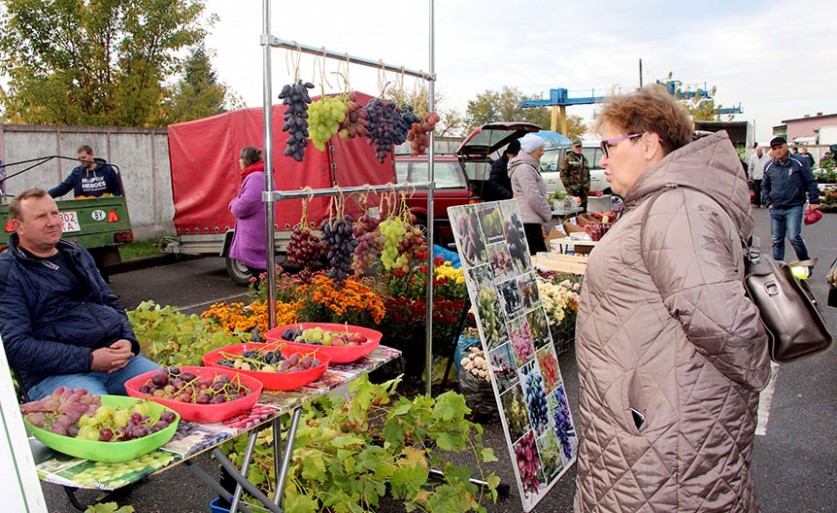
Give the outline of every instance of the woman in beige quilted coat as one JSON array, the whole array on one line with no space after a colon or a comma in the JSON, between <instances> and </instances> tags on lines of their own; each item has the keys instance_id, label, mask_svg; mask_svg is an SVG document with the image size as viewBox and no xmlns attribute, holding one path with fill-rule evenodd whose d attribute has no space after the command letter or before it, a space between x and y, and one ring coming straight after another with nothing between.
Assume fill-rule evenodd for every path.
<instances>
[{"instance_id":1,"label":"woman in beige quilted coat","mask_svg":"<svg viewBox=\"0 0 837 513\"><path fill-rule=\"evenodd\" d=\"M625 213L591 253L580 302L576 338L580 388L581 440L579 450L575 512L586 512L758 512L750 466L759 391L766 385L770 373L766 334L742 284L743 260L740 237L749 235L753 226L747 181L736 153L724 131L691 143L692 124L685 109L661 88L650 86L606 104L596 124L603 140L602 166L614 192L625 198ZM714 197L682 187L666 191L650 201L656 192L671 184L692 186Z\"/></svg>"}]
</instances>

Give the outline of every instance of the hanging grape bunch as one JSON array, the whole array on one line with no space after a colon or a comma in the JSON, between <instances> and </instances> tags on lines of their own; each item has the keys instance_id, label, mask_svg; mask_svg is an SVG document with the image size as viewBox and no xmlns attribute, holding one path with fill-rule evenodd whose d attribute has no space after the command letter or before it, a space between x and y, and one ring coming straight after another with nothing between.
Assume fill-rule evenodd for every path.
<instances>
[{"instance_id":1,"label":"hanging grape bunch","mask_svg":"<svg viewBox=\"0 0 837 513\"><path fill-rule=\"evenodd\" d=\"M399 115L396 125L397 133L395 144L401 144L407 140L409 132L414 123L421 123L421 119L414 113L414 108L410 105L402 105L397 108Z\"/></svg>"},{"instance_id":2,"label":"hanging grape bunch","mask_svg":"<svg viewBox=\"0 0 837 513\"><path fill-rule=\"evenodd\" d=\"M384 240L378 229L380 220L366 212L359 217L353 226L353 234L357 244L354 253L352 264L352 270L358 275L362 275L369 271L374 269L374 265L379 257L383 244Z\"/></svg>"},{"instance_id":3,"label":"hanging grape bunch","mask_svg":"<svg viewBox=\"0 0 837 513\"><path fill-rule=\"evenodd\" d=\"M308 109L309 116L308 118L310 138L316 148L321 151L325 151L325 144L340 130L340 123L344 121L346 117L346 105L342 99L337 97L327 97L323 96L319 100L312 102Z\"/></svg>"},{"instance_id":4,"label":"hanging grape bunch","mask_svg":"<svg viewBox=\"0 0 837 513\"><path fill-rule=\"evenodd\" d=\"M304 83L300 80L293 84L286 84L278 96L287 107L284 116L285 123L282 129L290 134L284 155L292 158L301 163L304 156L304 149L307 145L308 131L308 106L311 102L307 89L312 89L314 85L308 82Z\"/></svg>"},{"instance_id":5,"label":"hanging grape bunch","mask_svg":"<svg viewBox=\"0 0 837 513\"><path fill-rule=\"evenodd\" d=\"M409 272L411 261L421 252L426 251L427 247L423 232L420 228L413 226L409 209L406 204L406 197L402 195L400 208L380 223L378 229L384 240L381 252L381 262L385 270L399 269L405 272Z\"/></svg>"},{"instance_id":6,"label":"hanging grape bunch","mask_svg":"<svg viewBox=\"0 0 837 513\"><path fill-rule=\"evenodd\" d=\"M334 281L335 289L342 289L346 279L351 273L353 256L357 242L353 236L351 215L339 215L332 219L324 220L321 226L322 235L329 247L327 256L330 268L329 276Z\"/></svg>"},{"instance_id":7,"label":"hanging grape bunch","mask_svg":"<svg viewBox=\"0 0 837 513\"><path fill-rule=\"evenodd\" d=\"M368 114L357 100L357 94L354 92L349 93L345 103L346 107L346 114L343 120L340 124L338 134L342 140L346 141L356 137L367 137L368 133L367 128L367 118Z\"/></svg>"},{"instance_id":8,"label":"hanging grape bunch","mask_svg":"<svg viewBox=\"0 0 837 513\"><path fill-rule=\"evenodd\" d=\"M438 115L434 112L429 112L423 116L423 120L417 119L411 126L407 135L407 140L411 142L411 147L412 155L416 156L425 154L429 146L429 134L434 131L436 125L440 119Z\"/></svg>"},{"instance_id":9,"label":"hanging grape bunch","mask_svg":"<svg viewBox=\"0 0 837 513\"><path fill-rule=\"evenodd\" d=\"M395 104L376 98L368 103L365 108L367 115L367 126L369 143L375 146L377 160L382 163L386 160L387 154L392 152L393 146L398 137L398 132L397 125L400 121L401 117L396 108Z\"/></svg>"},{"instance_id":10,"label":"hanging grape bunch","mask_svg":"<svg viewBox=\"0 0 837 513\"><path fill-rule=\"evenodd\" d=\"M311 232L308 225L308 218L307 213L308 199L302 200L302 213L299 223L293 228L292 233L287 250L287 258L289 263L298 265L304 269L312 270L320 268L322 260L326 257L328 246L323 240Z\"/></svg>"}]
</instances>

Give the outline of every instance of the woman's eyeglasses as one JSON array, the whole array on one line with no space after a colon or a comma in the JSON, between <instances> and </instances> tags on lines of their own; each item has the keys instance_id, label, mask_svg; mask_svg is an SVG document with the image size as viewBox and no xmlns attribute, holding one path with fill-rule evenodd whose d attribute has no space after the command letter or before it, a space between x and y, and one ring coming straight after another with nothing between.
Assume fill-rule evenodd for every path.
<instances>
[{"instance_id":1,"label":"woman's eyeglasses","mask_svg":"<svg viewBox=\"0 0 837 513\"><path fill-rule=\"evenodd\" d=\"M641 137L646 132L642 132L609 139L601 141L600 145L603 153L606 158L609 158L609 149L615 146L615 143L625 140L635 139L633 138Z\"/></svg>"}]
</instances>

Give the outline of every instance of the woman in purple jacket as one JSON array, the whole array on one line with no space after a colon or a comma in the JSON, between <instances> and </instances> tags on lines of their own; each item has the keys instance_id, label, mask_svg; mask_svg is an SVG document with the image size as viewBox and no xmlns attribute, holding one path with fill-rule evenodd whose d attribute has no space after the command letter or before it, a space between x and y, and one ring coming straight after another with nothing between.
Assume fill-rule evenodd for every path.
<instances>
[{"instance_id":1,"label":"woman in purple jacket","mask_svg":"<svg viewBox=\"0 0 837 513\"><path fill-rule=\"evenodd\" d=\"M254 147L245 147L240 152L239 162L241 169L242 184L238 196L230 201L229 207L236 220L235 231L228 257L239 260L247 267L253 278L258 279L260 275L266 272L267 264L266 248L265 207L261 197L265 182L264 171L264 163L261 150Z\"/></svg>"}]
</instances>

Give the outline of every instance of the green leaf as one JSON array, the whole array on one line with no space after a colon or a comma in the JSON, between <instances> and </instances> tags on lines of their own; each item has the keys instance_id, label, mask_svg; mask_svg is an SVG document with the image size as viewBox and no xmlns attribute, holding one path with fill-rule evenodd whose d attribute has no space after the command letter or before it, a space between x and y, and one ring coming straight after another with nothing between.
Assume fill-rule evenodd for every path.
<instances>
[{"instance_id":1,"label":"green leaf","mask_svg":"<svg viewBox=\"0 0 837 513\"><path fill-rule=\"evenodd\" d=\"M465 445L466 441L465 437L457 433L439 433L434 437L440 448L447 451L461 451Z\"/></svg>"},{"instance_id":2,"label":"green leaf","mask_svg":"<svg viewBox=\"0 0 837 513\"><path fill-rule=\"evenodd\" d=\"M467 407L464 396L453 392L447 392L437 397L434 409L434 416L447 421L464 417Z\"/></svg>"},{"instance_id":3,"label":"green leaf","mask_svg":"<svg viewBox=\"0 0 837 513\"><path fill-rule=\"evenodd\" d=\"M499 461L496 457L492 448L484 448L481 452L482 461L487 463Z\"/></svg>"},{"instance_id":4,"label":"green leaf","mask_svg":"<svg viewBox=\"0 0 837 513\"><path fill-rule=\"evenodd\" d=\"M347 447L353 445L364 445L364 439L355 436L347 435L335 437L332 441L332 445L336 447L341 448Z\"/></svg>"}]
</instances>

